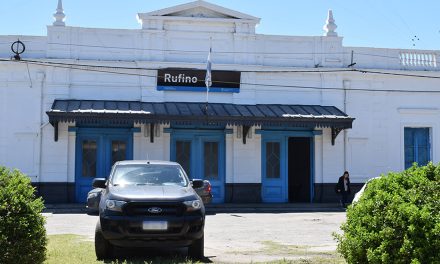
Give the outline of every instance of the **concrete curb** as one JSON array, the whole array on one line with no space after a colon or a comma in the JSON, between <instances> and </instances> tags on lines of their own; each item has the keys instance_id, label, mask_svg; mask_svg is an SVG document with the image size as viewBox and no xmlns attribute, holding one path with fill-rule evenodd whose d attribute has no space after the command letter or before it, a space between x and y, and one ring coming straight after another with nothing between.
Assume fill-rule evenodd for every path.
<instances>
[{"instance_id":1,"label":"concrete curb","mask_svg":"<svg viewBox=\"0 0 440 264\"><path fill-rule=\"evenodd\" d=\"M318 212L345 212L345 209L334 203L328 204L321 203L313 204L289 204L284 204L210 204L206 206L206 210L207 214L226 213L285 213ZM71 203L73 204L46 204L43 213L68 214L83 214L88 212L84 204Z\"/></svg>"}]
</instances>

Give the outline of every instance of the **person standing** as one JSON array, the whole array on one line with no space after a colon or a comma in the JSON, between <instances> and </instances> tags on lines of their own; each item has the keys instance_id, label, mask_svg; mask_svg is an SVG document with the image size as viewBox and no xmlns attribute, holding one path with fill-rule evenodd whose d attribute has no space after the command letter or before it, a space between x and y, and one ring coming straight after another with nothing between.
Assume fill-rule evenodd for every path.
<instances>
[{"instance_id":1,"label":"person standing","mask_svg":"<svg viewBox=\"0 0 440 264\"><path fill-rule=\"evenodd\" d=\"M339 178L337 186L337 194L338 192L341 196L340 201L342 207L346 208L346 205L348 201L348 196L351 192L350 187L349 171L345 171L343 175L340 177Z\"/></svg>"}]
</instances>

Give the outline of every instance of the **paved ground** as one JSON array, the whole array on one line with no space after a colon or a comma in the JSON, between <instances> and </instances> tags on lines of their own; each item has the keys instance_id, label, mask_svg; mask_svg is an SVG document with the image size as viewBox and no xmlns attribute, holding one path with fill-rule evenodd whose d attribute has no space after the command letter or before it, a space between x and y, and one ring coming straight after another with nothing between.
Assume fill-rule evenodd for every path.
<instances>
[{"instance_id":1,"label":"paved ground","mask_svg":"<svg viewBox=\"0 0 440 264\"><path fill-rule=\"evenodd\" d=\"M334 231L338 232L340 224L345 220L345 212L295 212L285 213L281 212L267 213L238 213L219 213L207 215L205 230L205 255L211 262L242 262L246 263L313 256L317 256L336 250L336 244L331 235ZM47 218L47 231L49 235L56 234L76 234L84 236L93 241L95 225L98 217L84 214L60 214L44 213Z\"/></svg>"}]
</instances>

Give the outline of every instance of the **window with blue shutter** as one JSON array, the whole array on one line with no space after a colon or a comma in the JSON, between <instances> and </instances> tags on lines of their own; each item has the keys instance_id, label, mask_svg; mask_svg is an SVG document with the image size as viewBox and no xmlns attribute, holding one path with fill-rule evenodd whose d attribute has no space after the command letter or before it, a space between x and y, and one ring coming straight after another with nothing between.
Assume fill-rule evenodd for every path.
<instances>
[{"instance_id":1,"label":"window with blue shutter","mask_svg":"<svg viewBox=\"0 0 440 264\"><path fill-rule=\"evenodd\" d=\"M429 128L404 128L404 135L405 157L405 169L411 167L414 162L417 162L419 166L423 166L427 164L431 160L430 149L430 143Z\"/></svg>"}]
</instances>

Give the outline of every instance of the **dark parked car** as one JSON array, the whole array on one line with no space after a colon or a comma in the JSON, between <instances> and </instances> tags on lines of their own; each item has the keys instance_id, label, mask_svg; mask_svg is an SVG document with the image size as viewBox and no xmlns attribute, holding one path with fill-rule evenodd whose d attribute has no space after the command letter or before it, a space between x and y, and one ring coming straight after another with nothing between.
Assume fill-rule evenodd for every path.
<instances>
[{"instance_id":1,"label":"dark parked car","mask_svg":"<svg viewBox=\"0 0 440 264\"><path fill-rule=\"evenodd\" d=\"M201 188L204 184L202 180L189 180L179 163L163 161L121 161L114 164L108 180L104 178L96 178L93 182L93 186L102 189L99 207L99 218L95 232L95 252L98 259L107 259L112 257L113 247L188 247L190 257L198 259L202 258L204 254L204 238L205 208L199 195L195 192L194 188Z\"/></svg>"},{"instance_id":2,"label":"dark parked car","mask_svg":"<svg viewBox=\"0 0 440 264\"><path fill-rule=\"evenodd\" d=\"M87 211L87 214L92 215L98 215L99 201L100 203L101 196L101 192L104 190L101 188L95 188L88 192L87 199L86 207ZM197 193L201 198L202 200L205 205L211 203L212 199L213 196L211 191L212 189L210 182L207 180L203 180L203 186L198 188L194 188Z\"/></svg>"}]
</instances>

